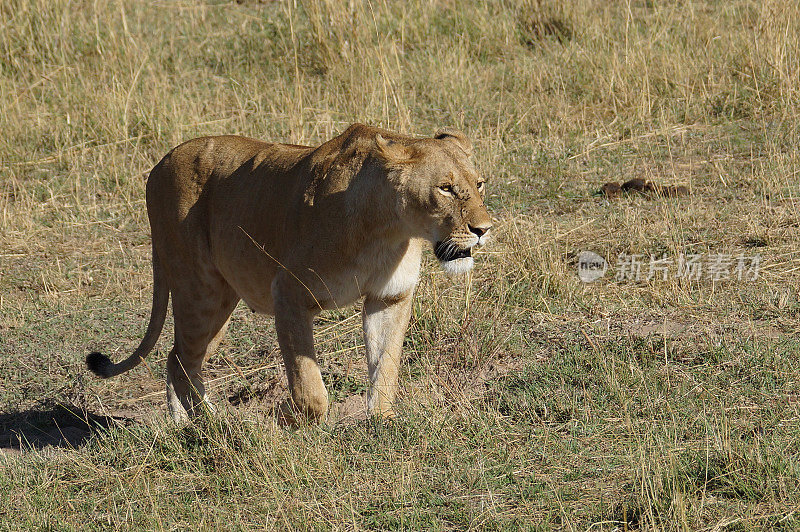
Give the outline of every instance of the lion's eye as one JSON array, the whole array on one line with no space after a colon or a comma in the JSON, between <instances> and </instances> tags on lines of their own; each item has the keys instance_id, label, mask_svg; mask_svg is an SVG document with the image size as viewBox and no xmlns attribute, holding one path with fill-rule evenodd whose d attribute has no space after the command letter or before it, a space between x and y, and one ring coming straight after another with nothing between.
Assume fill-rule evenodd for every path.
<instances>
[{"instance_id":1,"label":"lion's eye","mask_svg":"<svg viewBox=\"0 0 800 532\"><path fill-rule=\"evenodd\" d=\"M454 192L453 189L452 185L446 184L448 185L440 185L438 188L439 192L443 194L444 195L452 196Z\"/></svg>"},{"instance_id":2,"label":"lion's eye","mask_svg":"<svg viewBox=\"0 0 800 532\"><path fill-rule=\"evenodd\" d=\"M481 181L477 183L477 187L478 191L482 193L485 187L484 188L485 182L483 181Z\"/></svg>"}]
</instances>

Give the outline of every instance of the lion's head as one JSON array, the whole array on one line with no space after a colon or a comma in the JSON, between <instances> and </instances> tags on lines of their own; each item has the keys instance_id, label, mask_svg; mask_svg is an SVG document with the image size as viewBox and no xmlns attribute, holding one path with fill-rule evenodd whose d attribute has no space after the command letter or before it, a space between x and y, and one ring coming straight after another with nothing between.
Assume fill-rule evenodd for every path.
<instances>
[{"instance_id":1,"label":"lion's head","mask_svg":"<svg viewBox=\"0 0 800 532\"><path fill-rule=\"evenodd\" d=\"M390 180L404 193L399 196L405 199L400 211L407 225L418 235L431 241L434 247L434 253L447 273L455 274L467 272L473 267L472 247L486 243L492 222L483 202L485 191L485 180L479 175L471 161L472 146L463 133L449 129L442 129L431 139L387 139L378 134L375 139L379 155L385 162L390 172Z\"/></svg>"}]
</instances>

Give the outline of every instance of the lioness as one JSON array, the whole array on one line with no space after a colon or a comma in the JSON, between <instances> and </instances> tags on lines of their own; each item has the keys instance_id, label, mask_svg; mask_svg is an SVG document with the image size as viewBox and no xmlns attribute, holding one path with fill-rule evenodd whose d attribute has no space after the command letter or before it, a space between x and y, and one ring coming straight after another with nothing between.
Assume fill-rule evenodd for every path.
<instances>
[{"instance_id":1,"label":"lioness","mask_svg":"<svg viewBox=\"0 0 800 532\"><path fill-rule=\"evenodd\" d=\"M392 417L402 343L410 316L424 240L431 242L445 272L461 273L473 268L472 247L485 243L492 223L483 202L484 183L471 162L471 145L462 133L445 128L432 138L417 139L355 123L340 135L317 147L267 143L239 136L202 137L173 148L150 172L145 197L152 232L153 302L148 330L134 354L116 365L101 353L92 353L85 359L90 370L101 377L112 377L134 368L152 349L162 329L171 292L176 338L167 360L167 397L169 412L176 421L197 413L206 399L202 373L202 362L213 353L223 336L231 314L240 299L256 312L273 315L295 409L315 420L326 416L328 396L315 355L312 320L320 310L341 307L363 297L363 324L370 382L366 403L371 414Z\"/></svg>"}]
</instances>

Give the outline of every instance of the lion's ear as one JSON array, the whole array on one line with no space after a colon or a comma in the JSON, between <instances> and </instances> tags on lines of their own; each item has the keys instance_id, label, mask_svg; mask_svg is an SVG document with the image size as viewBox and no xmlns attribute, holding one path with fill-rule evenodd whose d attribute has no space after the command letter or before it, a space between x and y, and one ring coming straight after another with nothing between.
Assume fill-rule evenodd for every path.
<instances>
[{"instance_id":1,"label":"lion's ear","mask_svg":"<svg viewBox=\"0 0 800 532\"><path fill-rule=\"evenodd\" d=\"M472 144L465 134L460 131L447 127L437 131L434 136L435 139L448 139L453 141L468 155L472 155L473 151Z\"/></svg>"},{"instance_id":2,"label":"lion's ear","mask_svg":"<svg viewBox=\"0 0 800 532\"><path fill-rule=\"evenodd\" d=\"M395 164L410 162L413 157L413 153L410 148L398 142L385 139L381 134L376 134L375 140L378 153L385 161Z\"/></svg>"}]
</instances>

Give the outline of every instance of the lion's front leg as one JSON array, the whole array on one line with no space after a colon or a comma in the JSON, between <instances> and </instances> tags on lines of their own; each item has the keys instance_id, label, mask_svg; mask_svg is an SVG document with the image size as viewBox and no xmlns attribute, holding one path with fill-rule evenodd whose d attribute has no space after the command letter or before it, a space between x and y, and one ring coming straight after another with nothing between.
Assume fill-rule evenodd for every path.
<instances>
[{"instance_id":1,"label":"lion's front leg","mask_svg":"<svg viewBox=\"0 0 800 532\"><path fill-rule=\"evenodd\" d=\"M403 341L411 314L413 295L413 290L397 299L390 300L367 297L364 302L363 311L363 324L365 336L366 354L371 385L367 395L367 406L370 414L386 417L394 417L393 404L397 389L397 382Z\"/></svg>"},{"instance_id":2,"label":"lion's front leg","mask_svg":"<svg viewBox=\"0 0 800 532\"><path fill-rule=\"evenodd\" d=\"M324 419L328 410L328 394L322 379L315 353L313 334L313 313L300 303L301 299L293 297L285 288L277 290L273 289L275 300L275 319L277 335L288 378L289 387L294 405L299 411L314 421Z\"/></svg>"}]
</instances>

